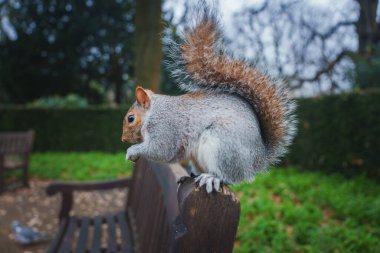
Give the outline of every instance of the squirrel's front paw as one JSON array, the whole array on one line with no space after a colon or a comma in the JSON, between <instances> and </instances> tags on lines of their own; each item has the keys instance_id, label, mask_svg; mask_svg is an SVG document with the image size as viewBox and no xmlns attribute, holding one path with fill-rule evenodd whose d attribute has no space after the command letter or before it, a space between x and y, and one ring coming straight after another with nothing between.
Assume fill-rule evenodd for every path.
<instances>
[{"instance_id":1,"label":"squirrel's front paw","mask_svg":"<svg viewBox=\"0 0 380 253\"><path fill-rule=\"evenodd\" d=\"M207 193L211 193L213 190L214 189L219 192L221 183L220 179L216 178L214 175L206 173L203 173L196 177L195 182L201 187L204 185L206 185L206 189Z\"/></svg>"},{"instance_id":2,"label":"squirrel's front paw","mask_svg":"<svg viewBox=\"0 0 380 253\"><path fill-rule=\"evenodd\" d=\"M126 160L130 160L134 162L138 160L137 159L139 158L139 156L132 148L131 146L127 151L126 156Z\"/></svg>"}]
</instances>

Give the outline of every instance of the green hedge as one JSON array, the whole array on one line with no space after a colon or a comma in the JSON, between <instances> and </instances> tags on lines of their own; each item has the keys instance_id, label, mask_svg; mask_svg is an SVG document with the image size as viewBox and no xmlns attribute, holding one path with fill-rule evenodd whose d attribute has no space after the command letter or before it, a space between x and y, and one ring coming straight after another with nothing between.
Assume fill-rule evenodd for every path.
<instances>
[{"instance_id":1,"label":"green hedge","mask_svg":"<svg viewBox=\"0 0 380 253\"><path fill-rule=\"evenodd\" d=\"M96 108L80 109L34 109L12 108L0 109L0 131L16 131L21 130L34 129L36 134L34 148L37 151L109 151L113 152L125 150L126 145L121 142L122 125L122 121L127 109Z\"/></svg>"},{"instance_id":2,"label":"green hedge","mask_svg":"<svg viewBox=\"0 0 380 253\"><path fill-rule=\"evenodd\" d=\"M365 173L369 175L380 179L380 91L363 94L349 94L329 96L312 99L298 99L298 110L299 127L298 134L288 156L288 161L292 164L296 164L305 169L318 170L324 170L330 172L341 172L347 175L351 175Z\"/></svg>"},{"instance_id":3,"label":"green hedge","mask_svg":"<svg viewBox=\"0 0 380 253\"><path fill-rule=\"evenodd\" d=\"M380 91L366 94L348 94L336 96L326 96L314 99L298 99L298 107L299 131L286 161L306 169L323 170L334 172L339 171L348 175L364 173L380 178ZM4 108L0 111L0 131L35 129L36 133L35 150L40 151L123 151L127 146L120 141L122 124L122 120L127 108L117 109L94 108L84 109L40 109Z\"/></svg>"}]
</instances>

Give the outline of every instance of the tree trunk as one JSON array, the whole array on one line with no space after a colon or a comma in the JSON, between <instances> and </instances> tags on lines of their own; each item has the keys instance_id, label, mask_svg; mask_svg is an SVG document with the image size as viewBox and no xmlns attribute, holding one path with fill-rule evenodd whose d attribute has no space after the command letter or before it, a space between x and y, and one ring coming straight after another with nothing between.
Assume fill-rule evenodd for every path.
<instances>
[{"instance_id":1,"label":"tree trunk","mask_svg":"<svg viewBox=\"0 0 380 253\"><path fill-rule=\"evenodd\" d=\"M136 3L136 16L135 20L136 24L135 39L135 76L136 84L150 89L156 92L159 90L161 71L162 50L161 35L163 28L163 24L161 20L161 0L138 0Z\"/></svg>"},{"instance_id":2,"label":"tree trunk","mask_svg":"<svg viewBox=\"0 0 380 253\"><path fill-rule=\"evenodd\" d=\"M366 56L370 56L375 45L379 42L380 38L380 32L379 25L376 21L376 13L378 5L378 0L357 0L360 7L360 13L357 25L357 31L359 39L359 46L358 51L360 55Z\"/></svg>"},{"instance_id":3,"label":"tree trunk","mask_svg":"<svg viewBox=\"0 0 380 253\"><path fill-rule=\"evenodd\" d=\"M376 13L379 0L356 0L359 5L359 18L356 24L356 29L358 37L358 54L354 56L355 72L355 85L361 89L369 89L379 87L379 74L377 70L380 66L378 62L380 55L379 47L380 37L380 25L376 21Z\"/></svg>"},{"instance_id":4,"label":"tree trunk","mask_svg":"<svg viewBox=\"0 0 380 253\"><path fill-rule=\"evenodd\" d=\"M117 57L111 59L109 63L110 65L110 69L108 74L108 78L114 87L115 95L114 102L118 105L122 104L121 103L122 97L123 77L122 79L123 72L123 68L118 61Z\"/></svg>"}]
</instances>

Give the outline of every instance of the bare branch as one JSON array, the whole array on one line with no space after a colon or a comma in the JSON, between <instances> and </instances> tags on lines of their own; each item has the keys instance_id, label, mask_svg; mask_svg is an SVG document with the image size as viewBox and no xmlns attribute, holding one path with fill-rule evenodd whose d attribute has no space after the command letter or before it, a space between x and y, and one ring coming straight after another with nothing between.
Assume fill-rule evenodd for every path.
<instances>
[{"instance_id":1,"label":"bare branch","mask_svg":"<svg viewBox=\"0 0 380 253\"><path fill-rule=\"evenodd\" d=\"M318 31L316 29L303 19L302 20L302 25L309 29L312 32L313 36L317 36L323 40L329 39L328 38L337 32L337 30L343 27L355 25L358 22L356 21L341 21L337 23L333 26L326 32L325 33L321 33Z\"/></svg>"},{"instance_id":2,"label":"bare branch","mask_svg":"<svg viewBox=\"0 0 380 253\"><path fill-rule=\"evenodd\" d=\"M293 79L296 83L295 85L291 85L290 88L294 90L295 89L301 88L305 82L313 82L318 81L321 77L322 75L330 73L337 64L345 57L354 54L354 52L347 50L343 50L345 51L340 52L336 57L322 68L315 73L312 77L306 78L297 77L297 76L288 77L287 80L291 80ZM335 88L333 87L334 85L336 89L338 86L335 81L330 83L332 84L331 89Z\"/></svg>"},{"instance_id":3,"label":"bare branch","mask_svg":"<svg viewBox=\"0 0 380 253\"><path fill-rule=\"evenodd\" d=\"M258 66L270 70L271 74L285 80L286 84L292 89L302 88L305 84L314 86L322 92L332 92L340 88L339 84L346 88L347 80L343 76L350 61L339 64L356 49L352 38L355 33L354 27L357 22L353 20L352 9L347 8L340 12L312 7L304 1L296 0L266 0L259 8L248 8L234 15L237 23L243 25L235 38L231 40L242 55L247 57L247 51L250 56L254 56ZM342 17L345 12L351 14ZM342 80L346 83L341 84Z\"/></svg>"},{"instance_id":4,"label":"bare branch","mask_svg":"<svg viewBox=\"0 0 380 253\"><path fill-rule=\"evenodd\" d=\"M251 8L249 9L249 13L252 15L256 15L264 11L268 6L268 0L264 2L262 6L257 9L255 8Z\"/></svg>"}]
</instances>

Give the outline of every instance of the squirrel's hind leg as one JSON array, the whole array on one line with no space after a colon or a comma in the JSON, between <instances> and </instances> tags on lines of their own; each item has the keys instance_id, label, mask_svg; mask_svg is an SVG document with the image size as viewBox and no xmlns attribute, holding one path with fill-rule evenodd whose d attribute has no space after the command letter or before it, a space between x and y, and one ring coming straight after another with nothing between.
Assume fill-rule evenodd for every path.
<instances>
[{"instance_id":1,"label":"squirrel's hind leg","mask_svg":"<svg viewBox=\"0 0 380 253\"><path fill-rule=\"evenodd\" d=\"M220 152L220 139L214 135L214 131L204 131L200 137L199 142L196 149L192 153L194 161L193 162L195 166L196 170L195 171L197 175L196 180L195 180L199 187L206 186L206 192L211 193L214 189L219 192L221 188L222 179L219 167L218 160L218 156ZM203 172L200 174L198 173Z\"/></svg>"}]
</instances>

